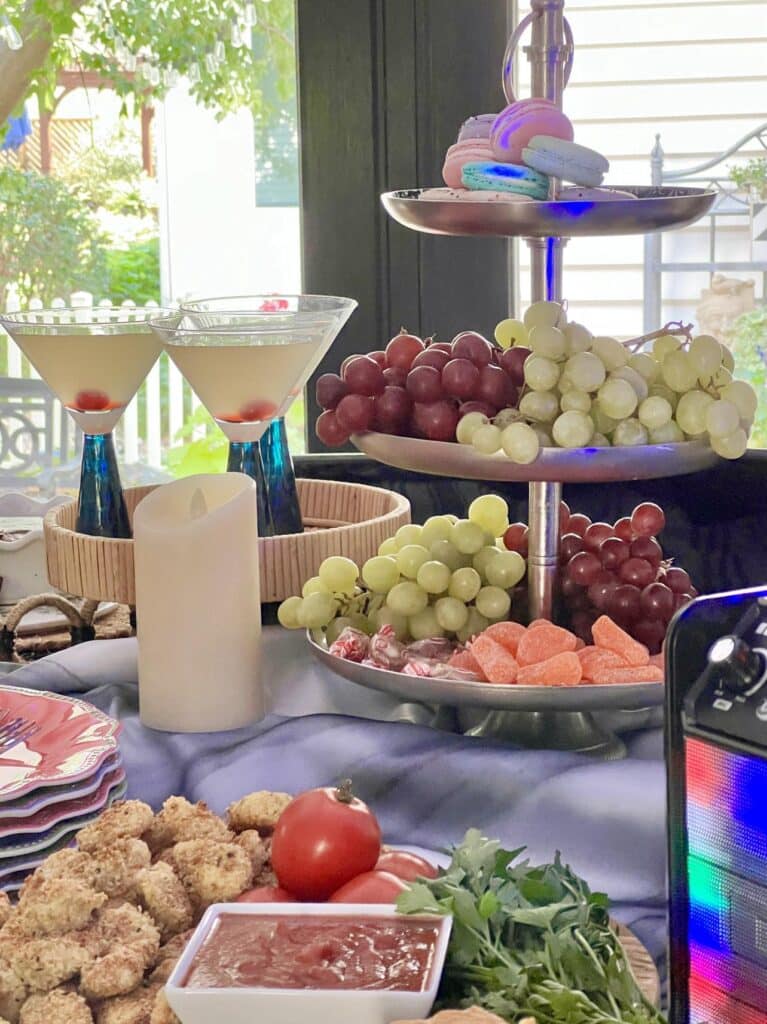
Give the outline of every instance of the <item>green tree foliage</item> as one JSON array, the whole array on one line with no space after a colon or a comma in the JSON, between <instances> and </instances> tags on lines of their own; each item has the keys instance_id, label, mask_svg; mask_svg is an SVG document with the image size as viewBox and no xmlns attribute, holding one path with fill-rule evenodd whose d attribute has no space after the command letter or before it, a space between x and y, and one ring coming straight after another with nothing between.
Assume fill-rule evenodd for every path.
<instances>
[{"instance_id":1,"label":"green tree foliage","mask_svg":"<svg viewBox=\"0 0 767 1024\"><path fill-rule=\"evenodd\" d=\"M110 249L107 253L108 279L106 294L114 303L119 304L126 300L131 300L141 305L149 301L160 302L159 240L155 237L142 241L131 242L125 249Z\"/></svg>"},{"instance_id":2,"label":"green tree foliage","mask_svg":"<svg viewBox=\"0 0 767 1024\"><path fill-rule=\"evenodd\" d=\"M767 448L767 402L763 401L767 386L767 306L762 305L753 310L742 315L735 321L732 345L733 354L735 361L735 376L748 381L755 390L760 400L749 441L750 447Z\"/></svg>"}]
</instances>

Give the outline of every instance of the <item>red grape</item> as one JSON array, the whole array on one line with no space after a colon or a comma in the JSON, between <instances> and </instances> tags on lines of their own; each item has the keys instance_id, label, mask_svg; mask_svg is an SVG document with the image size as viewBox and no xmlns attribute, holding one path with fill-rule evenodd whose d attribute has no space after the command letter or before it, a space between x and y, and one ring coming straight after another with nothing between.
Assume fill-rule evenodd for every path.
<instances>
[{"instance_id":1,"label":"red grape","mask_svg":"<svg viewBox=\"0 0 767 1024\"><path fill-rule=\"evenodd\" d=\"M342 376L346 367L352 360L360 357L360 354L353 354L346 357L342 362L338 373Z\"/></svg>"},{"instance_id":2,"label":"red grape","mask_svg":"<svg viewBox=\"0 0 767 1024\"><path fill-rule=\"evenodd\" d=\"M531 353L531 349L516 346L502 351L498 357L499 364L518 388L524 386L524 362Z\"/></svg>"},{"instance_id":3,"label":"red grape","mask_svg":"<svg viewBox=\"0 0 767 1024\"><path fill-rule=\"evenodd\" d=\"M528 526L520 521L509 526L505 532L503 538L505 547L509 550L516 551L525 558L528 556Z\"/></svg>"},{"instance_id":4,"label":"red grape","mask_svg":"<svg viewBox=\"0 0 767 1024\"><path fill-rule=\"evenodd\" d=\"M406 385L407 392L414 401L420 403L432 403L438 401L444 397L444 393L442 385L440 372L432 366L421 366L410 371L407 376Z\"/></svg>"},{"instance_id":5,"label":"red grape","mask_svg":"<svg viewBox=\"0 0 767 1024\"><path fill-rule=\"evenodd\" d=\"M498 411L496 407L485 402L475 401L469 401L461 404L459 408L459 413L461 417L472 412L479 412L491 419L496 415Z\"/></svg>"},{"instance_id":6,"label":"red grape","mask_svg":"<svg viewBox=\"0 0 767 1024\"><path fill-rule=\"evenodd\" d=\"M389 367L382 372L387 386L395 386L404 387L407 377L408 371L401 367Z\"/></svg>"},{"instance_id":7,"label":"red grape","mask_svg":"<svg viewBox=\"0 0 767 1024\"><path fill-rule=\"evenodd\" d=\"M693 593L683 593L685 594L676 595L675 599L677 604L677 609L683 607L695 599Z\"/></svg>"},{"instance_id":8,"label":"red grape","mask_svg":"<svg viewBox=\"0 0 767 1024\"><path fill-rule=\"evenodd\" d=\"M657 569L661 562L663 557L663 552L661 546L654 537L640 536L631 543L630 548L631 557L641 558L649 562Z\"/></svg>"},{"instance_id":9,"label":"red grape","mask_svg":"<svg viewBox=\"0 0 767 1024\"><path fill-rule=\"evenodd\" d=\"M568 562L577 554L583 550L583 538L574 533L567 533L560 539L560 560L564 565Z\"/></svg>"},{"instance_id":10,"label":"red grape","mask_svg":"<svg viewBox=\"0 0 767 1024\"><path fill-rule=\"evenodd\" d=\"M595 582L602 567L600 562L596 555L591 552L583 551L573 556L566 568L566 572L570 579L582 586L586 587Z\"/></svg>"},{"instance_id":11,"label":"red grape","mask_svg":"<svg viewBox=\"0 0 767 1024\"><path fill-rule=\"evenodd\" d=\"M580 513L576 513L571 515L568 525L568 531L583 537L587 529L591 524L590 518Z\"/></svg>"},{"instance_id":12,"label":"red grape","mask_svg":"<svg viewBox=\"0 0 767 1024\"><path fill-rule=\"evenodd\" d=\"M636 621L641 613L640 604L640 592L637 587L627 584L622 584L615 588L607 597L605 611L613 620L622 625Z\"/></svg>"},{"instance_id":13,"label":"red grape","mask_svg":"<svg viewBox=\"0 0 767 1024\"><path fill-rule=\"evenodd\" d=\"M666 630L665 624L657 620L647 620L641 619L632 625L631 631L634 638L647 647L651 655L660 653L665 636Z\"/></svg>"},{"instance_id":14,"label":"red grape","mask_svg":"<svg viewBox=\"0 0 767 1024\"><path fill-rule=\"evenodd\" d=\"M675 610L674 595L670 588L661 582L653 582L644 588L641 593L641 610L647 620L659 620L664 623L669 622Z\"/></svg>"},{"instance_id":15,"label":"red grape","mask_svg":"<svg viewBox=\"0 0 767 1024\"><path fill-rule=\"evenodd\" d=\"M385 379L380 365L373 359L367 356L358 356L348 362L343 371L343 379L350 391L356 394L371 397L375 397L383 392L385 385Z\"/></svg>"},{"instance_id":16,"label":"red grape","mask_svg":"<svg viewBox=\"0 0 767 1024\"><path fill-rule=\"evenodd\" d=\"M564 500L560 501L559 520L559 528L560 536L570 532L568 526L571 513L569 505Z\"/></svg>"},{"instance_id":17,"label":"red grape","mask_svg":"<svg viewBox=\"0 0 767 1024\"><path fill-rule=\"evenodd\" d=\"M479 396L477 390L480 379L480 371L476 365L467 359L463 358L455 358L446 363L442 372L442 386L447 394L462 401L466 401Z\"/></svg>"},{"instance_id":18,"label":"red grape","mask_svg":"<svg viewBox=\"0 0 767 1024\"><path fill-rule=\"evenodd\" d=\"M397 434L405 432L412 408L412 401L404 388L388 386L375 402L374 427L378 431Z\"/></svg>"},{"instance_id":19,"label":"red grape","mask_svg":"<svg viewBox=\"0 0 767 1024\"><path fill-rule=\"evenodd\" d=\"M454 358L466 358L479 367L487 366L492 360L492 347L486 339L474 331L467 331L459 334L453 339L451 350Z\"/></svg>"},{"instance_id":20,"label":"red grape","mask_svg":"<svg viewBox=\"0 0 767 1024\"><path fill-rule=\"evenodd\" d=\"M584 541L584 546L587 550L598 551L602 543L609 538L614 536L613 532L613 528L610 524L603 522L596 522L590 524L586 529L583 535Z\"/></svg>"},{"instance_id":21,"label":"red grape","mask_svg":"<svg viewBox=\"0 0 767 1024\"><path fill-rule=\"evenodd\" d=\"M317 436L322 443L330 447L336 447L345 444L349 438L349 432L339 423L335 412L329 410L322 413L318 418L315 425L315 431Z\"/></svg>"},{"instance_id":22,"label":"red grape","mask_svg":"<svg viewBox=\"0 0 767 1024\"><path fill-rule=\"evenodd\" d=\"M593 640L591 628L597 617L593 612L579 611L572 616L571 624L573 632L587 644L592 644Z\"/></svg>"},{"instance_id":23,"label":"red grape","mask_svg":"<svg viewBox=\"0 0 767 1024\"><path fill-rule=\"evenodd\" d=\"M422 340L416 336L407 333L403 327L398 335L391 339L386 348L386 357L390 367L400 367L404 369L410 369L413 361L419 353L423 351L425 346Z\"/></svg>"},{"instance_id":24,"label":"red grape","mask_svg":"<svg viewBox=\"0 0 767 1024\"><path fill-rule=\"evenodd\" d=\"M455 432L458 422L458 412L454 403L447 400L441 400L431 403L416 403L413 408L412 422L418 431L429 440L442 441L455 441Z\"/></svg>"},{"instance_id":25,"label":"red grape","mask_svg":"<svg viewBox=\"0 0 767 1024\"><path fill-rule=\"evenodd\" d=\"M500 408L505 408L515 405L517 398L517 390L506 373L498 367L493 365L486 365L480 370L479 381L476 390L476 397L480 400L485 401Z\"/></svg>"},{"instance_id":26,"label":"red grape","mask_svg":"<svg viewBox=\"0 0 767 1024\"><path fill-rule=\"evenodd\" d=\"M320 376L316 383L315 393L317 403L325 410L330 410L335 409L341 399L347 394L349 390L347 385L338 374L328 373Z\"/></svg>"},{"instance_id":27,"label":"red grape","mask_svg":"<svg viewBox=\"0 0 767 1024\"><path fill-rule=\"evenodd\" d=\"M429 351L440 351L445 353L450 357L452 354L452 347L450 343L429 341L427 347Z\"/></svg>"},{"instance_id":28,"label":"red grape","mask_svg":"<svg viewBox=\"0 0 767 1024\"><path fill-rule=\"evenodd\" d=\"M559 587L561 595L567 602L570 607L574 607L573 599L577 596L583 595L585 592L582 586L581 586L565 574L562 577L559 583Z\"/></svg>"},{"instance_id":29,"label":"red grape","mask_svg":"<svg viewBox=\"0 0 767 1024\"><path fill-rule=\"evenodd\" d=\"M623 563L629 559L630 553L629 545L619 538L612 536L604 540L599 547L599 557L605 569L618 569Z\"/></svg>"},{"instance_id":30,"label":"red grape","mask_svg":"<svg viewBox=\"0 0 767 1024\"><path fill-rule=\"evenodd\" d=\"M615 535L625 542L630 543L634 537L634 532L631 523L630 517L624 517L617 520L613 528Z\"/></svg>"},{"instance_id":31,"label":"red grape","mask_svg":"<svg viewBox=\"0 0 767 1024\"><path fill-rule=\"evenodd\" d=\"M655 580L656 572L655 567L645 560L639 558L631 557L620 565L618 572L620 579L636 587L643 588L647 586Z\"/></svg>"},{"instance_id":32,"label":"red grape","mask_svg":"<svg viewBox=\"0 0 767 1024\"><path fill-rule=\"evenodd\" d=\"M423 365L433 367L441 372L445 366L450 360L450 354L433 347L429 347L417 355L413 362L411 370Z\"/></svg>"},{"instance_id":33,"label":"red grape","mask_svg":"<svg viewBox=\"0 0 767 1024\"><path fill-rule=\"evenodd\" d=\"M662 581L676 594L684 594L689 592L691 585L691 581L688 573L683 568L672 566L667 569Z\"/></svg>"},{"instance_id":34,"label":"red grape","mask_svg":"<svg viewBox=\"0 0 767 1024\"><path fill-rule=\"evenodd\" d=\"M587 592L589 598L597 610L604 611L608 601L609 595L612 594L619 585L614 578L610 580L600 579L590 585Z\"/></svg>"},{"instance_id":35,"label":"red grape","mask_svg":"<svg viewBox=\"0 0 767 1024\"><path fill-rule=\"evenodd\" d=\"M367 354L369 358L373 359L379 365L382 370L386 370L388 363L386 353L382 350L376 350Z\"/></svg>"},{"instance_id":36,"label":"red grape","mask_svg":"<svg viewBox=\"0 0 767 1024\"><path fill-rule=\"evenodd\" d=\"M374 404L370 398L356 394L347 394L339 403L335 410L335 414L341 427L351 433L368 430L372 423L374 411Z\"/></svg>"},{"instance_id":37,"label":"red grape","mask_svg":"<svg viewBox=\"0 0 767 1024\"><path fill-rule=\"evenodd\" d=\"M638 505L633 511L631 517L631 525L634 532L637 536L657 536L663 529L665 525L665 516L663 510L655 503L648 502Z\"/></svg>"}]
</instances>

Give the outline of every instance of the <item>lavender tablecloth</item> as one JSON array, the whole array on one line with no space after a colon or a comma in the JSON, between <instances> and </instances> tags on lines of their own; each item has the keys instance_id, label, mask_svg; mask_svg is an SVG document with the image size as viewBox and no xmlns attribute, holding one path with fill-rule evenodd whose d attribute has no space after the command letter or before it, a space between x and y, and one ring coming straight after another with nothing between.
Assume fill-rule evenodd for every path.
<instances>
[{"instance_id":1,"label":"lavender tablecloth","mask_svg":"<svg viewBox=\"0 0 767 1024\"><path fill-rule=\"evenodd\" d=\"M615 916L632 927L662 966L665 941L665 783L660 730L652 729L625 736L629 753L622 761L601 761L570 753L524 750L434 730L424 709L361 688L338 678L312 659L301 636L272 628L265 630L265 673L270 713L261 723L247 729L215 734L169 734L146 729L138 719L136 648L135 640L101 641L76 647L19 670L3 681L16 685L81 695L124 723L120 743L129 781L129 794L158 807L170 793L206 800L217 813L246 791L265 788L295 792L350 776L359 794L374 807L388 842L439 850L460 838L466 828L474 825L514 846L526 844L533 859L549 859L557 849L593 887L611 895Z\"/></svg>"}]
</instances>

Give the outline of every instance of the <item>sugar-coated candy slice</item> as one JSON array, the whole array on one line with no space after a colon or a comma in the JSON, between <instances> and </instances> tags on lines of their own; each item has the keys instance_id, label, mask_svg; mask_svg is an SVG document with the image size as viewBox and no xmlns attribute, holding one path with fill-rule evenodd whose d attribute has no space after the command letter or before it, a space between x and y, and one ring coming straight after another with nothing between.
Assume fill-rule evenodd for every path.
<instances>
[{"instance_id":1,"label":"sugar-coated candy slice","mask_svg":"<svg viewBox=\"0 0 767 1024\"><path fill-rule=\"evenodd\" d=\"M650 656L649 660L649 664L655 667L660 668L665 674L665 656L663 652Z\"/></svg>"},{"instance_id":2,"label":"sugar-coated candy slice","mask_svg":"<svg viewBox=\"0 0 767 1024\"><path fill-rule=\"evenodd\" d=\"M538 628L542 626L546 626L551 625L550 620L541 618L533 620L528 624L527 629L533 629Z\"/></svg>"},{"instance_id":3,"label":"sugar-coated candy slice","mask_svg":"<svg viewBox=\"0 0 767 1024\"><path fill-rule=\"evenodd\" d=\"M546 621L545 623L534 628L529 628L519 642L516 657L520 666L533 664L545 661L558 654L568 652L574 652L576 644L576 637L567 630Z\"/></svg>"},{"instance_id":4,"label":"sugar-coated candy slice","mask_svg":"<svg viewBox=\"0 0 767 1024\"><path fill-rule=\"evenodd\" d=\"M566 651L542 661L519 668L517 679L518 685L559 686L576 686L580 683L582 676L582 670L580 661L577 655L571 651Z\"/></svg>"},{"instance_id":5,"label":"sugar-coated candy slice","mask_svg":"<svg viewBox=\"0 0 767 1024\"><path fill-rule=\"evenodd\" d=\"M485 635L490 637L500 644L514 656L516 656L518 645L521 638L525 635L526 631L525 627L518 623L509 621L499 622L489 626L484 632Z\"/></svg>"},{"instance_id":6,"label":"sugar-coated candy slice","mask_svg":"<svg viewBox=\"0 0 767 1024\"><path fill-rule=\"evenodd\" d=\"M476 675L479 681L487 682L487 679L479 663L469 649L455 652L448 663L450 667L471 672Z\"/></svg>"},{"instance_id":7,"label":"sugar-coated candy slice","mask_svg":"<svg viewBox=\"0 0 767 1024\"><path fill-rule=\"evenodd\" d=\"M653 682L662 682L664 677L663 670L649 664L642 666L625 666L621 667L611 666L595 669L593 673L593 683L598 684L619 684Z\"/></svg>"},{"instance_id":8,"label":"sugar-coated candy slice","mask_svg":"<svg viewBox=\"0 0 767 1024\"><path fill-rule=\"evenodd\" d=\"M649 664L649 652L647 647L634 639L607 616L603 614L592 626L592 635L596 646L609 650L623 658L628 666L644 666Z\"/></svg>"},{"instance_id":9,"label":"sugar-coated candy slice","mask_svg":"<svg viewBox=\"0 0 767 1024\"><path fill-rule=\"evenodd\" d=\"M514 657L500 644L490 637L483 633L474 640L471 645L471 652L479 664L487 680L492 683L507 684L515 683L517 679L518 665Z\"/></svg>"},{"instance_id":10,"label":"sugar-coated candy slice","mask_svg":"<svg viewBox=\"0 0 767 1024\"><path fill-rule=\"evenodd\" d=\"M577 652L585 648L586 646L585 641L579 637L576 637L576 641L575 650Z\"/></svg>"},{"instance_id":11,"label":"sugar-coated candy slice","mask_svg":"<svg viewBox=\"0 0 767 1024\"><path fill-rule=\"evenodd\" d=\"M626 667L627 663L619 655L605 649L590 645L576 652L581 663L584 680L593 682L593 673L598 669L613 667Z\"/></svg>"}]
</instances>

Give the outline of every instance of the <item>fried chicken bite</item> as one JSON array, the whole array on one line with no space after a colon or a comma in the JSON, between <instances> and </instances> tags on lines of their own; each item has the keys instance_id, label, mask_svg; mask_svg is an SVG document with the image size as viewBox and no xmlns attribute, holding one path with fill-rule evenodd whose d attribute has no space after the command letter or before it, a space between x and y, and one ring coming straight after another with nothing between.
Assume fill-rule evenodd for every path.
<instances>
[{"instance_id":1,"label":"fried chicken bite","mask_svg":"<svg viewBox=\"0 0 767 1024\"><path fill-rule=\"evenodd\" d=\"M143 841L133 838L112 842L108 847L89 855L90 861L88 867L93 879L92 886L110 897L124 896L134 900L139 874L151 865L151 857L149 849Z\"/></svg>"},{"instance_id":2,"label":"fried chicken bite","mask_svg":"<svg viewBox=\"0 0 767 1024\"><path fill-rule=\"evenodd\" d=\"M278 819L282 812L293 799L289 794L279 792L257 791L246 796L230 805L227 810L227 820L230 828L239 833L248 830L257 830L262 836L271 835Z\"/></svg>"},{"instance_id":3,"label":"fried chicken bite","mask_svg":"<svg viewBox=\"0 0 767 1024\"><path fill-rule=\"evenodd\" d=\"M95 1018L96 1024L150 1024L150 1020L157 993L157 987L140 985L130 992L107 1000L95 1006Z\"/></svg>"},{"instance_id":4,"label":"fried chicken bite","mask_svg":"<svg viewBox=\"0 0 767 1024\"><path fill-rule=\"evenodd\" d=\"M147 804L137 800L129 800L116 803L100 814L97 820L79 831L76 837L78 848L86 852L95 852L106 848L116 841L132 838L139 838L150 826L153 820L153 811Z\"/></svg>"},{"instance_id":5,"label":"fried chicken bite","mask_svg":"<svg viewBox=\"0 0 767 1024\"><path fill-rule=\"evenodd\" d=\"M32 939L19 946L11 956L11 966L23 984L32 992L47 992L72 979L88 964L91 958L87 949L69 935L36 939Z\"/></svg>"},{"instance_id":6,"label":"fried chicken bite","mask_svg":"<svg viewBox=\"0 0 767 1024\"><path fill-rule=\"evenodd\" d=\"M142 981L145 971L154 964L159 947L160 937L159 931L147 914L127 902L121 905L107 908L101 912L96 924L78 934L84 946L95 957L82 968L80 980L80 991L90 1000L100 1000L132 992Z\"/></svg>"},{"instance_id":7,"label":"fried chicken bite","mask_svg":"<svg viewBox=\"0 0 767 1024\"><path fill-rule=\"evenodd\" d=\"M235 838L222 819L213 813L203 801L193 804L182 797L172 796L165 801L162 808L142 836L154 855L179 842L198 839L207 839L222 842L230 842Z\"/></svg>"},{"instance_id":8,"label":"fried chicken bite","mask_svg":"<svg viewBox=\"0 0 767 1024\"><path fill-rule=\"evenodd\" d=\"M48 993L32 995L23 1005L19 1018L19 1024L93 1024L94 1018L86 1001L77 992L56 989Z\"/></svg>"},{"instance_id":9,"label":"fried chicken bite","mask_svg":"<svg viewBox=\"0 0 767 1024\"><path fill-rule=\"evenodd\" d=\"M138 950L128 947L105 955L88 964L82 969L80 983L80 992L90 1000L102 1000L130 993L141 984L146 966L145 959Z\"/></svg>"},{"instance_id":10,"label":"fried chicken bite","mask_svg":"<svg viewBox=\"0 0 767 1024\"><path fill-rule=\"evenodd\" d=\"M190 929L175 936L159 949L155 968L149 976L149 981L163 984L167 981L193 934L195 929Z\"/></svg>"},{"instance_id":11,"label":"fried chicken bite","mask_svg":"<svg viewBox=\"0 0 767 1024\"><path fill-rule=\"evenodd\" d=\"M270 852L270 840L262 838L256 830L250 829L241 832L235 840L236 844L246 851L251 861L254 877L258 876L269 860Z\"/></svg>"},{"instance_id":12,"label":"fried chicken bite","mask_svg":"<svg viewBox=\"0 0 767 1024\"><path fill-rule=\"evenodd\" d=\"M0 1017L13 1024L18 1021L20 1009L27 997L27 989L19 977L6 960L0 960Z\"/></svg>"},{"instance_id":13,"label":"fried chicken bite","mask_svg":"<svg viewBox=\"0 0 767 1024\"><path fill-rule=\"evenodd\" d=\"M245 850L233 843L221 843L206 839L176 843L174 853L178 874L197 909L206 907L213 903L232 901L251 885L253 874L251 860Z\"/></svg>"},{"instance_id":14,"label":"fried chicken bite","mask_svg":"<svg viewBox=\"0 0 767 1024\"><path fill-rule=\"evenodd\" d=\"M8 896L4 890L0 890L0 927L6 922L11 915L14 909Z\"/></svg>"},{"instance_id":15,"label":"fried chicken bite","mask_svg":"<svg viewBox=\"0 0 767 1024\"><path fill-rule=\"evenodd\" d=\"M193 908L185 888L170 865L163 862L158 862L139 873L136 889L139 903L152 918L160 931L161 939L166 940L190 927L193 919Z\"/></svg>"},{"instance_id":16,"label":"fried chicken bite","mask_svg":"<svg viewBox=\"0 0 767 1024\"><path fill-rule=\"evenodd\" d=\"M180 1020L171 1008L168 1002L163 988L157 993L148 1024L181 1024Z\"/></svg>"},{"instance_id":17,"label":"fried chicken bite","mask_svg":"<svg viewBox=\"0 0 767 1024\"><path fill-rule=\"evenodd\" d=\"M36 887L23 892L18 905L17 925L27 936L40 937L63 934L86 927L94 914L106 901L107 897L78 880L61 878L53 878L44 881Z\"/></svg>"},{"instance_id":18,"label":"fried chicken bite","mask_svg":"<svg viewBox=\"0 0 767 1024\"><path fill-rule=\"evenodd\" d=\"M74 879L92 886L93 881L92 862L90 857L83 852L70 848L66 848L49 855L33 873L26 878L20 892L20 899L51 879Z\"/></svg>"}]
</instances>

